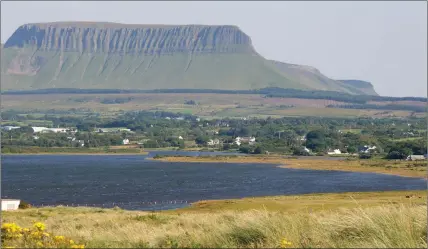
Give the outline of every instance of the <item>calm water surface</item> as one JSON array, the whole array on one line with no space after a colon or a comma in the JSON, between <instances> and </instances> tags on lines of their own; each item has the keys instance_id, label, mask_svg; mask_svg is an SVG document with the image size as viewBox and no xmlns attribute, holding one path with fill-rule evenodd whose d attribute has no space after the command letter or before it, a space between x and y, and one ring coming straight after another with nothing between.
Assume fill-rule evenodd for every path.
<instances>
[{"instance_id":1,"label":"calm water surface","mask_svg":"<svg viewBox=\"0 0 428 249\"><path fill-rule=\"evenodd\" d=\"M1 177L2 183L1 194L3 198L19 198L35 205L83 205L87 204L106 207L119 206L126 209L138 209L145 210L179 208L195 201L209 199L237 198L255 196L280 195L332 192L406 190L426 189L426 181L422 179L367 173L301 170L279 168L274 165L260 164L195 163L161 162L148 159L147 156L81 155L12 155L2 157Z\"/></svg>"}]
</instances>

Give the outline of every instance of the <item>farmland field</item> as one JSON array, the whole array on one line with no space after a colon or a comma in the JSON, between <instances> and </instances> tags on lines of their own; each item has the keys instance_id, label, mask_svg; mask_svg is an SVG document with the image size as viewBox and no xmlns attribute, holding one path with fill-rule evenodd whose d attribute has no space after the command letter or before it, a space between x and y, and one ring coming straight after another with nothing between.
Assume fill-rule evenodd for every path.
<instances>
[{"instance_id":1,"label":"farmland field","mask_svg":"<svg viewBox=\"0 0 428 249\"><path fill-rule=\"evenodd\" d=\"M143 93L139 94L41 94L19 95L2 95L2 110L19 110L26 111L33 110L43 112L47 110L68 110L72 109L82 112L96 112L105 115L114 115L121 112L135 110L164 111L197 115L205 118L238 117L279 117L288 116L292 117L307 116L336 117L404 117L412 115L412 111L384 110L370 110L331 108L327 108L328 105L340 105L345 103L331 100L286 98L265 98L261 95L253 94L223 94L201 93ZM414 116L424 116L426 113L413 113ZM186 104L187 101L194 101L194 104ZM405 104L412 104L408 100Z\"/></svg>"}]
</instances>

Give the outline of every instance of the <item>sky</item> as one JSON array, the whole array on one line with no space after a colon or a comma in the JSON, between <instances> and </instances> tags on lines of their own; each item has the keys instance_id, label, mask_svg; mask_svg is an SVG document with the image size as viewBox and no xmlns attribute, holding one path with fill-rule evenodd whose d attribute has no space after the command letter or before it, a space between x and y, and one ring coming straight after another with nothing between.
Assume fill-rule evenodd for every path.
<instances>
[{"instance_id":1,"label":"sky","mask_svg":"<svg viewBox=\"0 0 428 249\"><path fill-rule=\"evenodd\" d=\"M371 82L380 95L391 96L414 96L427 97L427 2L391 1L351 1L313 2L305 1L297 2L277 1L273 2L265 1L226 1L210 2L206 1L172 2L163 1L153 2L146 1L114 2L63 1L29 2L20 1L12 2L1 1L1 42L4 43L20 25L27 23L61 21L104 21L137 24L180 24L237 25L251 37L255 49L265 58L279 61L316 67L325 75L334 79L357 79Z\"/></svg>"}]
</instances>

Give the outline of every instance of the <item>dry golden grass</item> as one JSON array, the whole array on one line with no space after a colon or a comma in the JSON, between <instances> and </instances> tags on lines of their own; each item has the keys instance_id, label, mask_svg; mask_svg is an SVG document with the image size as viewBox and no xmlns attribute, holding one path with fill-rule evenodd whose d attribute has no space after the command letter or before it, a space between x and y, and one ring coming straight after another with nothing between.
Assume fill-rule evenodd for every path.
<instances>
[{"instance_id":1,"label":"dry golden grass","mask_svg":"<svg viewBox=\"0 0 428 249\"><path fill-rule=\"evenodd\" d=\"M257 197L252 197L237 199L215 200L200 201L192 204L188 207L182 209L163 211L169 213L208 212L212 213L232 210L237 211L246 211L256 209L261 210L291 212L313 212L331 210L343 208L369 207L387 204L427 204L427 191L419 190L413 191L394 191L372 192L356 192L334 193L325 193L297 195Z\"/></svg>"},{"instance_id":2,"label":"dry golden grass","mask_svg":"<svg viewBox=\"0 0 428 249\"><path fill-rule=\"evenodd\" d=\"M264 163L277 164L282 165L279 167L288 168L318 170L333 170L357 172L366 172L386 174L397 175L407 177L412 177L427 178L427 169L425 161L420 162L404 161L372 160L335 160L319 159L315 158L311 159L289 159L273 156L258 156L220 157L175 157L171 156L158 159L159 160L174 162L200 162L245 163Z\"/></svg>"},{"instance_id":3,"label":"dry golden grass","mask_svg":"<svg viewBox=\"0 0 428 249\"><path fill-rule=\"evenodd\" d=\"M142 248L153 247L176 248L180 247L189 248L229 248L233 247L250 248L279 248L282 239L292 242L290 247L299 248L317 247L326 248L426 248L427 220L427 210L426 205L406 204L386 205L368 208L359 207L351 209L341 209L333 211L316 212L312 213L302 212L295 213L263 210L233 211L171 214L161 213L152 213L114 209L66 208L62 207L22 210L2 213L2 222L14 222L21 226L29 226L35 221L43 221L49 229L85 244L87 248L113 247L118 248Z\"/></svg>"}]
</instances>

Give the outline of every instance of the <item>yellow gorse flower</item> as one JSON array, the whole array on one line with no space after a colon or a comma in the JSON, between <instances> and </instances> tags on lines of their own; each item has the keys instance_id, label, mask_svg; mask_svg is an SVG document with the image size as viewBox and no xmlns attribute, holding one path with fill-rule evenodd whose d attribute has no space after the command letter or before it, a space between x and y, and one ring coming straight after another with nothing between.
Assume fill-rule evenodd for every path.
<instances>
[{"instance_id":1,"label":"yellow gorse flower","mask_svg":"<svg viewBox=\"0 0 428 249\"><path fill-rule=\"evenodd\" d=\"M72 245L71 248L82 248L82 249L86 247L83 245Z\"/></svg>"},{"instance_id":2,"label":"yellow gorse flower","mask_svg":"<svg viewBox=\"0 0 428 249\"><path fill-rule=\"evenodd\" d=\"M58 235L54 236L54 235L45 231L46 228L44 224L40 222L34 223L32 228L20 228L17 224L13 223L3 223L1 227L1 248L29 247L30 248L85 248L85 244L77 244L72 240L64 236Z\"/></svg>"},{"instance_id":3,"label":"yellow gorse flower","mask_svg":"<svg viewBox=\"0 0 428 249\"><path fill-rule=\"evenodd\" d=\"M284 238L283 238L280 243L280 248L287 248L291 246L292 244L291 242Z\"/></svg>"},{"instance_id":4,"label":"yellow gorse flower","mask_svg":"<svg viewBox=\"0 0 428 249\"><path fill-rule=\"evenodd\" d=\"M54 240L57 242L61 242L65 240L65 237L63 236L54 236Z\"/></svg>"},{"instance_id":5,"label":"yellow gorse flower","mask_svg":"<svg viewBox=\"0 0 428 249\"><path fill-rule=\"evenodd\" d=\"M34 224L33 227L40 231L44 231L45 229L45 225L43 223L39 222L38 222Z\"/></svg>"},{"instance_id":6,"label":"yellow gorse flower","mask_svg":"<svg viewBox=\"0 0 428 249\"><path fill-rule=\"evenodd\" d=\"M11 239L18 238L22 236L21 231L22 231L21 227L20 227L14 223L3 223L1 227L2 239Z\"/></svg>"}]
</instances>

